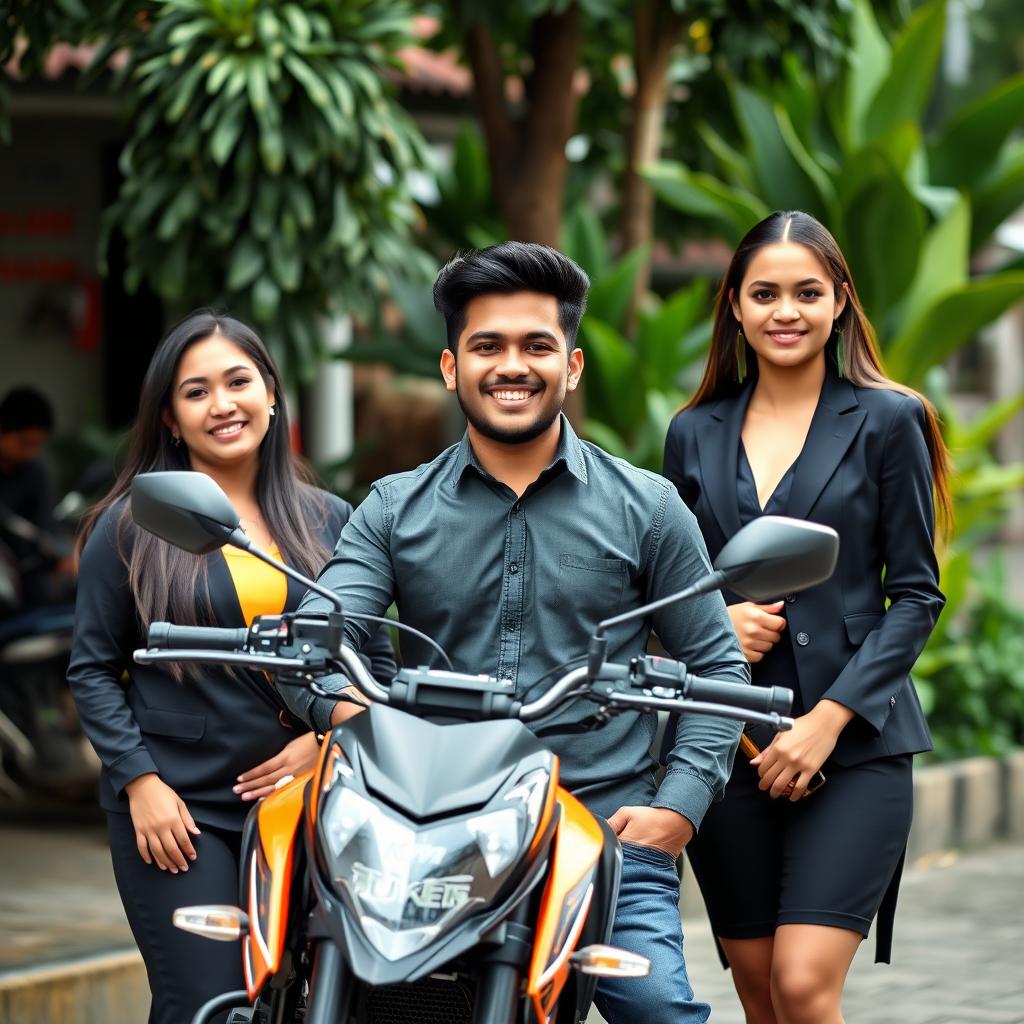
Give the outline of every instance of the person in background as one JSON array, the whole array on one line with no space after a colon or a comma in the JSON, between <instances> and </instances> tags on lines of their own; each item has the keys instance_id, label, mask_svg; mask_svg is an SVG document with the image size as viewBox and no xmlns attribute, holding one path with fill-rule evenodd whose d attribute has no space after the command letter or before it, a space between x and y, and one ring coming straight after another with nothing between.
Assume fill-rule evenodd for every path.
<instances>
[{"instance_id":1,"label":"person in background","mask_svg":"<svg viewBox=\"0 0 1024 1024\"><path fill-rule=\"evenodd\" d=\"M724 800L712 808L688 853L749 1024L841 1024L841 995L852 958L877 915L877 959L888 962L896 897L912 815L911 755L931 748L928 729L909 673L944 605L934 550L935 495L948 518L947 457L934 411L919 394L886 378L845 259L830 232L805 212L776 212L749 231L733 256L718 296L711 347L701 386L667 431L664 471L695 514L712 557L746 523L765 513L803 518L833 527L840 535L839 561L832 578L814 588L761 605L732 598L728 613L757 685L783 684L795 690L794 729L771 736L748 730L754 748L735 762Z\"/></svg>"},{"instance_id":2,"label":"person in background","mask_svg":"<svg viewBox=\"0 0 1024 1024\"><path fill-rule=\"evenodd\" d=\"M229 547L205 556L194 556L134 527L127 499L134 476L148 471L191 470L213 477L233 503L246 533L264 549L305 574L316 575L351 511L350 505L317 488L290 450L288 418L280 376L263 343L249 327L227 316L198 311L173 328L157 348L144 380L126 464L110 492L83 523L74 641L68 677L84 729L101 759L100 802L106 812L114 873L127 916L146 965L152 996L150 1024L183 1024L211 996L244 987L239 943L212 943L172 927L172 910L183 905L237 901L241 829L253 801L271 792L279 779L311 769L318 752L318 737L292 716L264 674L215 666L180 667L133 664L131 652L144 644L150 622L238 627L250 624L254 616L296 609L303 589L249 554ZM388 636L379 630L365 646L376 676L389 681L395 668Z\"/></svg>"},{"instance_id":3,"label":"person in background","mask_svg":"<svg viewBox=\"0 0 1024 1024\"><path fill-rule=\"evenodd\" d=\"M54 416L52 405L42 393L30 387L17 387L7 392L0 402L0 539L10 550L20 567L20 610L27 610L47 603L50 595L50 580L54 559L46 558L53 527L53 499L49 476L39 456L53 430ZM30 527L28 535L19 520L27 522Z\"/></svg>"}]
</instances>

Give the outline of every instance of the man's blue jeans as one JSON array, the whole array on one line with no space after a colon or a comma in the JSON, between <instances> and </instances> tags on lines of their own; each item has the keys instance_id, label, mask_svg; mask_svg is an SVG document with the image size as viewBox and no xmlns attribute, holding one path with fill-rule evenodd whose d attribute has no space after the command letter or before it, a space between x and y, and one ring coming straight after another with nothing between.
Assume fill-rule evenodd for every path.
<instances>
[{"instance_id":1,"label":"man's blue jeans","mask_svg":"<svg viewBox=\"0 0 1024 1024\"><path fill-rule=\"evenodd\" d=\"M601 979L594 1003L609 1024L703 1024L710 1017L710 1005L696 1001L688 978L683 952L683 935L679 912L679 882L674 861L666 854L652 848L623 842L623 869L611 945L643 955L651 961L651 971L647 977L636 979Z\"/></svg>"}]
</instances>

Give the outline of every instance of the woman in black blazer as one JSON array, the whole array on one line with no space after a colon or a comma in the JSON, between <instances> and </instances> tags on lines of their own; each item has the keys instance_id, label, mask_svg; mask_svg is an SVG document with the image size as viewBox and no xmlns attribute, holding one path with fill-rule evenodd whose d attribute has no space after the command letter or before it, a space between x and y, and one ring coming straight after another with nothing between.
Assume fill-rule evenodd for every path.
<instances>
[{"instance_id":1,"label":"woman in black blazer","mask_svg":"<svg viewBox=\"0 0 1024 1024\"><path fill-rule=\"evenodd\" d=\"M85 731L101 759L100 802L106 811L114 872L126 914L145 961L153 998L149 1020L155 1024L182 1024L211 996L244 987L238 944L214 943L173 929L170 918L176 906L237 902L240 835L247 811L283 777L312 768L318 749L316 736L288 714L279 695L262 673L205 666L187 670L133 664L131 651L143 645L148 623L159 620L231 627L248 625L253 615L295 609L304 590L249 555L230 549L196 558L134 527L125 497L137 472L191 469L213 477L236 506L247 534L299 570L315 578L352 510L347 503L312 486L291 453L288 422L279 374L261 341L248 327L230 318L201 311L174 327L155 352L144 381L127 463L109 495L90 514L83 531L73 648L68 676ZM389 680L395 668L388 636L380 632L366 652L378 677Z\"/></svg>"},{"instance_id":2,"label":"woman in black blazer","mask_svg":"<svg viewBox=\"0 0 1024 1024\"><path fill-rule=\"evenodd\" d=\"M928 401L884 377L870 325L862 312L845 260L828 230L806 213L779 211L752 229L739 245L719 291L712 345L703 380L691 403L671 422L663 468L697 518L712 558L744 523L766 512L824 523L840 533L839 562L830 581L762 606L731 597L728 608L756 684L789 686L795 691L795 728L774 737L748 730L761 754L738 756L723 801L712 807L688 852L749 1024L830 1024L841 1021L841 992L855 951L877 914L877 959L888 961L895 899L912 815L911 755L931 748L929 732L909 674L944 604L933 547L936 494L947 516L946 451Z\"/></svg>"}]
</instances>

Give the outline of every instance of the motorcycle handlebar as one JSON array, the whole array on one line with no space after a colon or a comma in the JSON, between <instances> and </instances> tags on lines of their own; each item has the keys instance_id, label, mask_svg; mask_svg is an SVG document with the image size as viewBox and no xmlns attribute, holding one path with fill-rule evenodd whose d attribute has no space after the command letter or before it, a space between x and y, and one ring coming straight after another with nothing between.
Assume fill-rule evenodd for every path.
<instances>
[{"instance_id":1,"label":"motorcycle handlebar","mask_svg":"<svg viewBox=\"0 0 1024 1024\"><path fill-rule=\"evenodd\" d=\"M165 622L152 622L149 627L147 638L147 648L154 650L177 650L201 648L220 651L238 651L245 648L248 640L249 631L245 628L229 628L190 626L180 626Z\"/></svg>"},{"instance_id":2,"label":"motorcycle handlebar","mask_svg":"<svg viewBox=\"0 0 1024 1024\"><path fill-rule=\"evenodd\" d=\"M792 707L793 691L785 687L771 686L767 687L717 681L688 675L685 694L687 698L706 703L721 703L764 714L788 715Z\"/></svg>"},{"instance_id":3,"label":"motorcycle handlebar","mask_svg":"<svg viewBox=\"0 0 1024 1024\"><path fill-rule=\"evenodd\" d=\"M643 680L635 679L632 686L643 692L624 690L611 695L610 704L658 707L668 710L713 714L718 707L724 717L740 718L745 710L752 719L773 720L790 713L793 692L783 687L764 687L707 679L687 673L684 666L668 659L645 659L648 673ZM246 649L250 632L245 629L177 626L159 621L150 625L147 650L135 652L136 661L146 663L169 660L221 661L264 668L268 670L301 671L305 667L301 659L270 656ZM588 666L580 666L565 673L543 696L518 708L518 717L524 721L535 720L558 708L588 679ZM343 644L332 658L363 696L383 705L390 702L389 690L377 682L354 650ZM618 666L618 672L627 673L626 666Z\"/></svg>"}]
</instances>

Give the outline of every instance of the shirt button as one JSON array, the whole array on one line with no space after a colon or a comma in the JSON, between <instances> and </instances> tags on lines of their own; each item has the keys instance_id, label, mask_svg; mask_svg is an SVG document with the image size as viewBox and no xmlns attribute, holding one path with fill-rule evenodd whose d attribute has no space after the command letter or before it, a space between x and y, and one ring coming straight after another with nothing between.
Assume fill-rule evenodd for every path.
<instances>
[{"instance_id":1,"label":"shirt button","mask_svg":"<svg viewBox=\"0 0 1024 1024\"><path fill-rule=\"evenodd\" d=\"M512 505L511 510L512 514L519 514L521 507L519 502L517 502Z\"/></svg>"},{"instance_id":2,"label":"shirt button","mask_svg":"<svg viewBox=\"0 0 1024 1024\"><path fill-rule=\"evenodd\" d=\"M794 593L789 593L785 595L785 601L788 603L795 603L797 599L797 595Z\"/></svg>"},{"instance_id":3,"label":"shirt button","mask_svg":"<svg viewBox=\"0 0 1024 1024\"><path fill-rule=\"evenodd\" d=\"M519 567L517 563L511 563L509 567L509 573L515 574L519 572Z\"/></svg>"},{"instance_id":4,"label":"shirt button","mask_svg":"<svg viewBox=\"0 0 1024 1024\"><path fill-rule=\"evenodd\" d=\"M802 631L797 634L796 639L797 644L801 646L807 646L810 642L810 638L806 632L802 632Z\"/></svg>"},{"instance_id":5,"label":"shirt button","mask_svg":"<svg viewBox=\"0 0 1024 1024\"><path fill-rule=\"evenodd\" d=\"M511 633L516 631L516 625L514 622L506 623L506 631Z\"/></svg>"}]
</instances>

